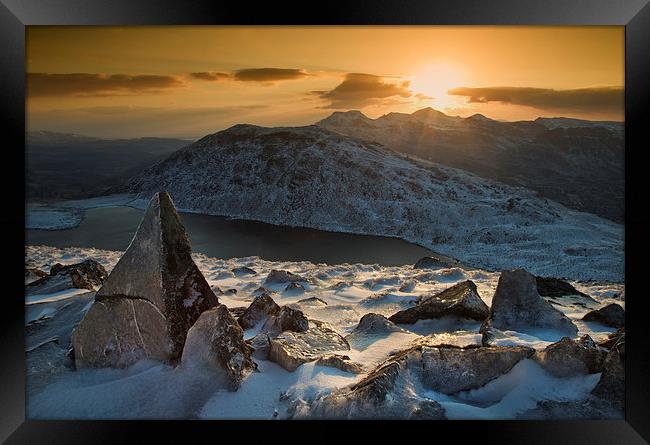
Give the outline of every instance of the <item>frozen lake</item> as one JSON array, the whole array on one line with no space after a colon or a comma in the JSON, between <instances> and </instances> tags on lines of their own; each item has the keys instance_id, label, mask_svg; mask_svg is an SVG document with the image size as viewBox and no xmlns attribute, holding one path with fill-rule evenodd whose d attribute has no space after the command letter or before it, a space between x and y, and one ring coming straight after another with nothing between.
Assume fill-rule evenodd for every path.
<instances>
[{"instance_id":1,"label":"frozen lake","mask_svg":"<svg viewBox=\"0 0 650 445\"><path fill-rule=\"evenodd\" d=\"M331 264L358 263L389 265L413 264L423 256L440 256L423 247L395 238L329 232L305 228L294 228L251 221L229 219L225 217L212 216L181 212L181 217L190 237L193 251L200 252L212 257L228 259L238 257L257 256L274 261L306 261ZM26 230L26 243L30 245L47 245L61 248L68 247L91 247L109 250L126 250L143 215L143 211L130 207L109 207L86 210L84 219L78 227L64 230Z\"/></svg>"}]
</instances>

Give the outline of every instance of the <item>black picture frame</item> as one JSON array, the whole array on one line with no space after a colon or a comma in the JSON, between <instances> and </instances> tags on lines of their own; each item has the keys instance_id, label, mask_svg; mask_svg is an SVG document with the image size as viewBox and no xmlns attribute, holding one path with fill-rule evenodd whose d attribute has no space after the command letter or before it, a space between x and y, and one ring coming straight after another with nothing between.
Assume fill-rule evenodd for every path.
<instances>
[{"instance_id":1,"label":"black picture frame","mask_svg":"<svg viewBox=\"0 0 650 445\"><path fill-rule=\"evenodd\" d=\"M235 440L249 438L252 433L275 435L279 425L302 440L313 438L339 440L354 431L362 434L365 441L383 437L388 431L401 433L402 440L416 440L416 434L426 440L489 439L504 443L546 444L551 443L644 443L650 439L650 337L646 328L649 303L644 279L649 267L647 250L650 225L645 194L649 189L645 176L644 153L650 148L650 7L647 0L470 0L436 1L412 0L335 0L310 5L306 2L249 2L157 0L0 0L0 28L1 54L0 83L2 140L7 143L2 152L5 163L1 174L3 201L7 207L0 215L4 254L2 316L0 344L0 439L12 443L49 443L122 442L144 432L149 440L214 441L226 433ZM331 425L327 422L282 422L164 421L25 421L24 289L20 277L23 272L24 241L25 39L25 27L32 25L164 25L232 24L319 25L329 24L384 25L624 25L626 30L625 122L626 182L626 339L626 408L624 421L465 421L409 423L407 427L387 422L357 422Z\"/></svg>"}]
</instances>

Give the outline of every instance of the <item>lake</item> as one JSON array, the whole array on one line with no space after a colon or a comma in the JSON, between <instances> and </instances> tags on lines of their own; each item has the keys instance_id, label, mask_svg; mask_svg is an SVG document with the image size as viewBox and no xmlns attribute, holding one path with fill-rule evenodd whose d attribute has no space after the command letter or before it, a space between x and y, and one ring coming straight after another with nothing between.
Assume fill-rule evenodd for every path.
<instances>
[{"instance_id":1,"label":"lake","mask_svg":"<svg viewBox=\"0 0 650 445\"><path fill-rule=\"evenodd\" d=\"M209 256L226 259L235 257L256 256L273 261L306 261L331 264L358 263L389 265L413 264L422 256L434 256L444 258L423 247L396 238L338 233L305 228L294 228L251 221L231 219L224 217L185 213L179 214L191 240L193 251L203 253ZM78 227L64 230L26 230L26 243L32 245L47 245L57 247L92 247L100 249L123 251L127 248L142 218L143 210L128 207L86 209L85 217Z\"/></svg>"}]
</instances>

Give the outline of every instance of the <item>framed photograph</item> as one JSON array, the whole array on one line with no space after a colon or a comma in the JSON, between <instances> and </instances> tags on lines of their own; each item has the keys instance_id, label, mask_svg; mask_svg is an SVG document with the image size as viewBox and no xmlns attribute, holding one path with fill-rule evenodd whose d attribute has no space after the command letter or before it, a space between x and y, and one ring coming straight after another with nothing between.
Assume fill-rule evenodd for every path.
<instances>
[{"instance_id":1,"label":"framed photograph","mask_svg":"<svg viewBox=\"0 0 650 445\"><path fill-rule=\"evenodd\" d=\"M644 156L648 142L650 8L645 1L419 1L331 2L309 11L296 2L256 5L207 2L1 0L3 133L10 141L3 188L8 204L3 220L7 255L2 368L2 439L14 443L122 441L138 432L186 441L189 434L291 434L333 433L328 421L349 432L382 434L385 428L441 428L450 434L517 443L645 443L650 436L649 339L645 328L648 219Z\"/></svg>"}]
</instances>

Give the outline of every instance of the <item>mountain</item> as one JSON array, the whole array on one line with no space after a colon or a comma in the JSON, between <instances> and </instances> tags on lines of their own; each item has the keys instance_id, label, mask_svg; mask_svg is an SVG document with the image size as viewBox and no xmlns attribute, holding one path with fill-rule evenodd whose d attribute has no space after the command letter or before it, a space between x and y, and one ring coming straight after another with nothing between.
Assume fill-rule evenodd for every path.
<instances>
[{"instance_id":1,"label":"mountain","mask_svg":"<svg viewBox=\"0 0 650 445\"><path fill-rule=\"evenodd\" d=\"M35 131L26 133L26 146L27 180L26 191L28 199L72 199L88 197L101 193L108 188L119 184L144 168L158 161L191 142L179 139L147 138L110 140L95 138L73 134L44 131Z\"/></svg>"},{"instance_id":2,"label":"mountain","mask_svg":"<svg viewBox=\"0 0 650 445\"><path fill-rule=\"evenodd\" d=\"M146 200L162 189L169 191L177 207L182 210L254 220L283 225L308 227L332 231L400 237L477 266L498 270L522 266L540 275L621 280L623 276L623 226L595 216L570 210L559 204L539 197L525 189L512 187L473 175L464 171L408 157L377 144L336 133L318 126L291 128L266 128L249 125L237 125L228 129L205 137L178 151L129 180L123 191L138 193Z\"/></svg>"},{"instance_id":3,"label":"mountain","mask_svg":"<svg viewBox=\"0 0 650 445\"><path fill-rule=\"evenodd\" d=\"M412 114L391 113L372 120L358 111L336 112L316 124L321 127L361 139L378 142L397 151L446 165L467 170L482 177L532 189L541 195L575 209L592 213L620 223L624 222L624 125L619 122L596 122L565 118L540 118L535 121L503 122L493 120L479 114L466 118L448 116L437 110L426 108Z\"/></svg>"}]
</instances>

